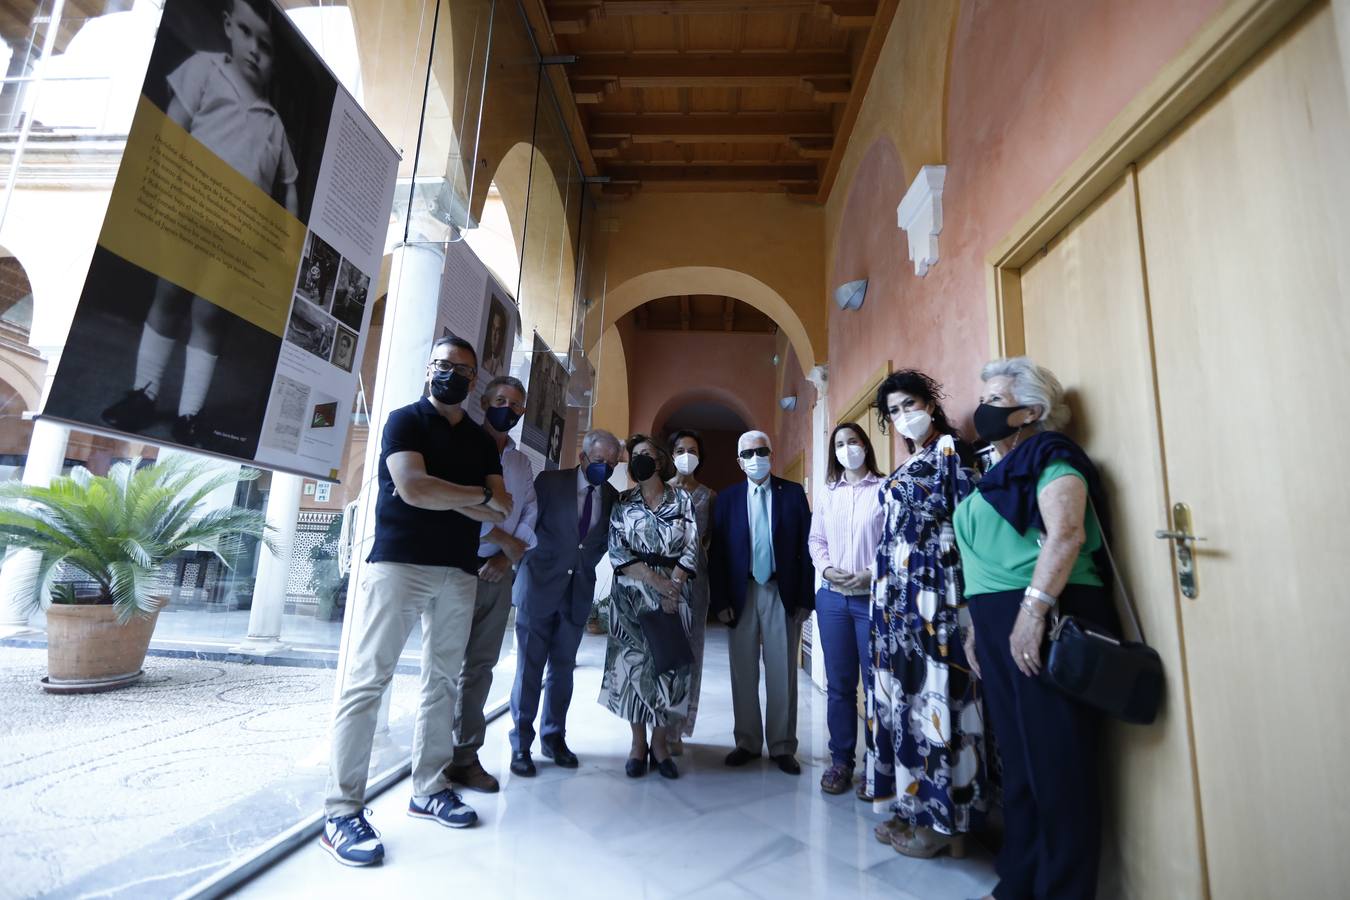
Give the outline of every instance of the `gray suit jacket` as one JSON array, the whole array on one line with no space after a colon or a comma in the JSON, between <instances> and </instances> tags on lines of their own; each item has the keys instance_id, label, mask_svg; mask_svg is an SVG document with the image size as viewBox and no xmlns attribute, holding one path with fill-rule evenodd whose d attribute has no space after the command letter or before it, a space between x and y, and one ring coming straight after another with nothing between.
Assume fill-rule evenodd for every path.
<instances>
[{"instance_id":1,"label":"gray suit jacket","mask_svg":"<svg viewBox=\"0 0 1350 900\"><path fill-rule=\"evenodd\" d=\"M513 602L522 617L547 616L559 611L577 626L586 624L592 606L597 565L608 548L609 519L618 493L607 482L597 489L596 500L600 505L600 518L583 541L578 538L579 512L577 486L578 473L575 468L541 472L534 480L539 510L535 532L539 543L523 557L513 588Z\"/></svg>"}]
</instances>

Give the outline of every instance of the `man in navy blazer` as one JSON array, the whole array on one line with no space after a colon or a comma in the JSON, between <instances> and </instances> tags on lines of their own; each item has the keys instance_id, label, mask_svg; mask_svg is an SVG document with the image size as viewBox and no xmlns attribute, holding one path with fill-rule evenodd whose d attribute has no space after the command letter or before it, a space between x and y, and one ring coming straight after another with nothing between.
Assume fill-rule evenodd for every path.
<instances>
[{"instance_id":1,"label":"man in navy blazer","mask_svg":"<svg viewBox=\"0 0 1350 900\"><path fill-rule=\"evenodd\" d=\"M814 569L808 547L811 514L803 486L771 475L772 449L768 435L750 430L738 440L738 460L748 479L720 492L714 509L710 562L711 603L720 620L732 627L729 648L736 748L724 760L728 766L740 766L760 756L767 737L769 757L787 774L801 774L796 757L796 662L801 623L814 605ZM762 725L759 702L760 655L764 664L767 707Z\"/></svg>"},{"instance_id":2,"label":"man in navy blazer","mask_svg":"<svg viewBox=\"0 0 1350 900\"><path fill-rule=\"evenodd\" d=\"M564 768L576 768L579 761L565 743L565 719L572 695L576 655L593 601L597 564L608 549L609 518L618 493L607 483L622 449L617 437L597 428L584 436L578 467L539 473L534 484L537 497L536 546L524 555L513 589L512 601L516 609L517 670L509 705L515 726L509 735L513 750L510 771L526 778L537 774L530 752L535 736L534 725L542 694L543 706L540 741L543 754Z\"/></svg>"}]
</instances>

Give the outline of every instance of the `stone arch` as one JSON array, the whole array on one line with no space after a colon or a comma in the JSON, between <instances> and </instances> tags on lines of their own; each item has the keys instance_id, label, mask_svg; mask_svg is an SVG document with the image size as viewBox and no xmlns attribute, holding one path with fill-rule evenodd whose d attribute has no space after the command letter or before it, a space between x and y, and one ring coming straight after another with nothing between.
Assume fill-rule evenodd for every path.
<instances>
[{"instance_id":1,"label":"stone arch","mask_svg":"<svg viewBox=\"0 0 1350 900\"><path fill-rule=\"evenodd\" d=\"M587 333L599 334L628 313L645 303L662 297L695 294L730 296L749 304L772 318L787 337L804 369L814 365L817 354L804 325L793 308L782 295L757 278L728 268L700 266L685 266L650 271L629 279L606 291L601 328L587 329Z\"/></svg>"},{"instance_id":2,"label":"stone arch","mask_svg":"<svg viewBox=\"0 0 1350 900\"><path fill-rule=\"evenodd\" d=\"M563 352L570 347L576 288L576 225L581 192L566 190L567 180L560 181L547 157L537 146L521 141L512 146L488 174L490 182L496 184L509 221L520 267L520 283L514 287L521 316L521 335L528 343L530 330L537 330L552 350Z\"/></svg>"},{"instance_id":3,"label":"stone arch","mask_svg":"<svg viewBox=\"0 0 1350 900\"><path fill-rule=\"evenodd\" d=\"M755 423L755 417L741 398L732 391L716 386L701 386L672 395L659 409L649 427L655 432L661 432L675 414L692 405L699 404L709 404L723 407L736 415L748 429Z\"/></svg>"}]
</instances>

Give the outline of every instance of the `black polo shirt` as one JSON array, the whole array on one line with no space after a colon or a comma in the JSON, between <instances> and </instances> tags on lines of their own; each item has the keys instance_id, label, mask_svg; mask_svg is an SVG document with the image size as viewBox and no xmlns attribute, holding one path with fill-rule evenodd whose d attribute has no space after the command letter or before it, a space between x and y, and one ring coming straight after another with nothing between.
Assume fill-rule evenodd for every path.
<instances>
[{"instance_id":1,"label":"black polo shirt","mask_svg":"<svg viewBox=\"0 0 1350 900\"><path fill-rule=\"evenodd\" d=\"M394 562L455 567L476 575L479 568L477 553L482 524L456 512L429 510L410 505L397 496L387 464L387 456L404 451L422 454L427 474L460 485L483 486L488 475L501 475L500 457L495 443L480 426L465 415L453 427L426 398L391 412L384 428L381 454L379 462L375 536L368 562Z\"/></svg>"}]
</instances>

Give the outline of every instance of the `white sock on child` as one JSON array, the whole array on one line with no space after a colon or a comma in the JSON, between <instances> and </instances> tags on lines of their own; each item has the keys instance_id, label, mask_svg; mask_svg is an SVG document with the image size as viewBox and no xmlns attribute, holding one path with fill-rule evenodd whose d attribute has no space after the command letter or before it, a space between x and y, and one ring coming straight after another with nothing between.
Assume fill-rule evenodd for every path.
<instances>
[{"instance_id":1,"label":"white sock on child","mask_svg":"<svg viewBox=\"0 0 1350 900\"><path fill-rule=\"evenodd\" d=\"M189 345L186 349L183 381L178 412L179 417L197 415L204 404L218 357L205 351Z\"/></svg>"},{"instance_id":2,"label":"white sock on child","mask_svg":"<svg viewBox=\"0 0 1350 900\"><path fill-rule=\"evenodd\" d=\"M176 341L157 332L147 323L143 328L137 355L134 389L142 389L151 400L157 398L162 378Z\"/></svg>"}]
</instances>

